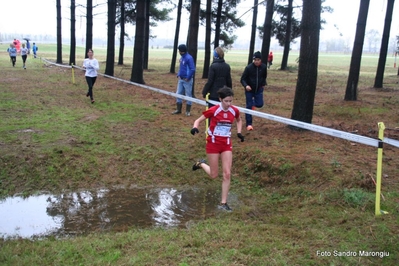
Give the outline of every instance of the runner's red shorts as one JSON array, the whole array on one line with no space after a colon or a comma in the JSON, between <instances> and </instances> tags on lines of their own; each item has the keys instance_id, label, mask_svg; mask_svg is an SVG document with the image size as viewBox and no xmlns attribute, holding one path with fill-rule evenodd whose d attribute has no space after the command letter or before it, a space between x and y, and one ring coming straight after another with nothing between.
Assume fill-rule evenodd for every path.
<instances>
[{"instance_id":1,"label":"runner's red shorts","mask_svg":"<svg viewBox=\"0 0 399 266\"><path fill-rule=\"evenodd\" d=\"M213 143L211 140L207 140L206 147L206 153L209 154L219 154L226 151L232 151L232 143L229 144L228 145L226 141L221 142L217 142Z\"/></svg>"}]
</instances>

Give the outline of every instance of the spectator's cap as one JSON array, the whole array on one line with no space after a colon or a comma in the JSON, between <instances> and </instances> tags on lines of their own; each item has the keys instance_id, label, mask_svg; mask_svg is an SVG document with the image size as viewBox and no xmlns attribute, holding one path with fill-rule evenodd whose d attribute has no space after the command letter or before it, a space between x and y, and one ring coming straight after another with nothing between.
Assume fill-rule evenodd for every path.
<instances>
[{"instance_id":1,"label":"spectator's cap","mask_svg":"<svg viewBox=\"0 0 399 266\"><path fill-rule=\"evenodd\" d=\"M178 46L178 50L181 52L185 52L183 53L187 52L187 46L185 44L181 44Z\"/></svg>"},{"instance_id":2,"label":"spectator's cap","mask_svg":"<svg viewBox=\"0 0 399 266\"><path fill-rule=\"evenodd\" d=\"M258 51L254 53L253 58L254 59L261 59L261 53Z\"/></svg>"}]
</instances>

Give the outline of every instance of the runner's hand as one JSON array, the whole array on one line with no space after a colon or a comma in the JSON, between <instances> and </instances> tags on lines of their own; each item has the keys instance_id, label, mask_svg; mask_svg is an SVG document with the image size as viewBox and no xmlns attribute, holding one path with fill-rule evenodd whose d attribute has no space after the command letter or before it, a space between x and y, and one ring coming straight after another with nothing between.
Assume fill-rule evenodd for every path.
<instances>
[{"instance_id":1,"label":"runner's hand","mask_svg":"<svg viewBox=\"0 0 399 266\"><path fill-rule=\"evenodd\" d=\"M237 137L242 141L240 142L244 142L244 137L241 133L237 133Z\"/></svg>"},{"instance_id":2,"label":"runner's hand","mask_svg":"<svg viewBox=\"0 0 399 266\"><path fill-rule=\"evenodd\" d=\"M191 129L190 133L193 135L197 134L195 133L199 133L199 132L198 128L195 128L195 127Z\"/></svg>"}]
</instances>

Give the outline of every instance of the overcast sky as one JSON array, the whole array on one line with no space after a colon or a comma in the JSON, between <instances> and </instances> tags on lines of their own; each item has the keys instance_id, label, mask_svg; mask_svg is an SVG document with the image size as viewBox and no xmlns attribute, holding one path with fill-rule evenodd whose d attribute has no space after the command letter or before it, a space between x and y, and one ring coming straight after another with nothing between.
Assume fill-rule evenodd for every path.
<instances>
[{"instance_id":1,"label":"overcast sky","mask_svg":"<svg viewBox=\"0 0 399 266\"><path fill-rule=\"evenodd\" d=\"M0 33L22 34L26 37L37 35L56 35L56 9L55 0L20 0L16 1L4 1L0 10ZM359 8L360 0L326 0L325 5L331 6L335 11L331 14L322 14L322 16L327 22L321 34L321 39L338 38L342 34L341 38L348 38L352 39L355 34L356 24ZM378 30L382 35L387 2L387 0L370 0L370 6L366 31L373 29ZM93 0L94 5L101 5L95 9L94 25L93 32L94 37L106 38L106 0ZM246 0L241 2L238 14L248 24L243 28L236 31L237 39L247 38L252 22L252 12L245 13L253 4L253 0ZM167 38L172 39L175 29L175 21L164 23L153 30L151 34L156 35L160 38ZM63 36L65 38L69 38L69 20L70 12L69 10L70 0L61 0ZM76 23L78 44L79 46L79 39L84 38L86 22L84 16L84 9L80 8L77 12L77 21ZM393 18L390 37L392 38L399 34L399 3L396 3ZM188 22L188 15L183 15L185 16L182 20L180 39L184 41L186 38ZM264 19L265 7L259 5L258 24L261 25ZM128 26L127 30L130 36L134 35L134 26ZM302 4L302 0L294 0L294 6L298 6ZM85 3L85 0L76 0L77 3ZM301 11L297 9L294 11L299 14ZM174 11L170 16L176 16ZM201 31L200 38L204 35Z\"/></svg>"}]
</instances>

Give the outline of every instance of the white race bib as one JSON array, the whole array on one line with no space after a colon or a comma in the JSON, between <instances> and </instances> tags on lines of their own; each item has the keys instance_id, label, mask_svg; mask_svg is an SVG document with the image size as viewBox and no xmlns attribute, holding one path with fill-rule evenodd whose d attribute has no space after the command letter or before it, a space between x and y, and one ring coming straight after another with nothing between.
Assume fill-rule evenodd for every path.
<instances>
[{"instance_id":1,"label":"white race bib","mask_svg":"<svg viewBox=\"0 0 399 266\"><path fill-rule=\"evenodd\" d=\"M218 123L215 127L213 133L214 136L229 137L231 136L231 124L229 123Z\"/></svg>"}]
</instances>

